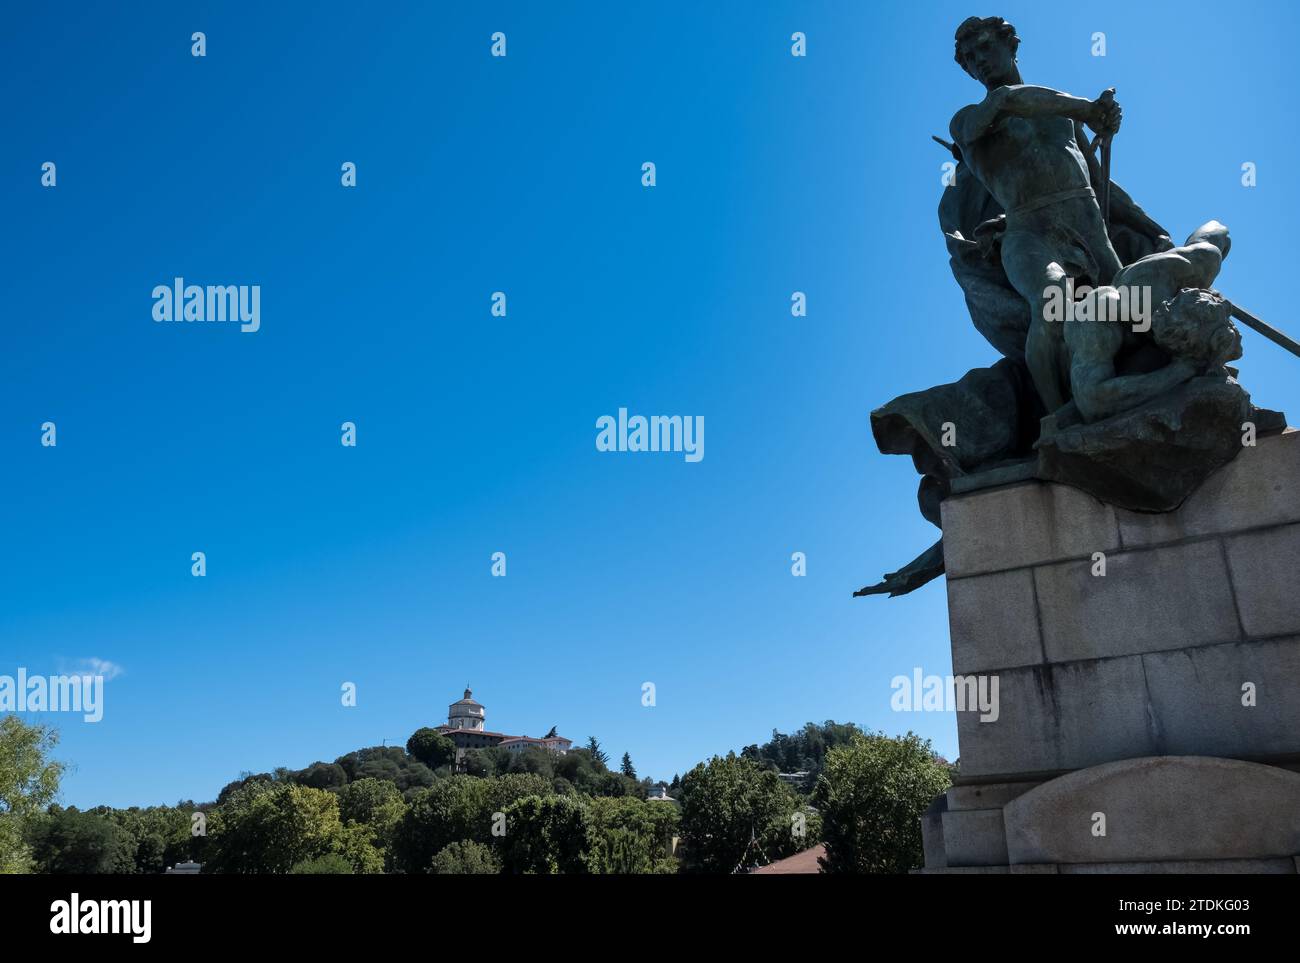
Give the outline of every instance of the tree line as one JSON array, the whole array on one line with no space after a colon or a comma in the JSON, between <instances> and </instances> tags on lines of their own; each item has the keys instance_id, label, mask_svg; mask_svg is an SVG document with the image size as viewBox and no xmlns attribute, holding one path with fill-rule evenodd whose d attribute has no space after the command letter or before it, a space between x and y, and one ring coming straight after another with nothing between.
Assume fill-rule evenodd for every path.
<instances>
[{"instance_id":1,"label":"tree line","mask_svg":"<svg viewBox=\"0 0 1300 963\"><path fill-rule=\"evenodd\" d=\"M87 873L157 873L184 861L200 862L205 873L577 873L741 873L824 842L823 870L830 872L905 872L921 862L919 814L949 783L949 768L920 737L868 733L851 724L809 724L797 733L702 762L669 783L670 801L647 797L656 783L638 776L628 754L614 770L596 738L562 756L533 748L513 752L496 748L469 751L457 768L454 743L435 729L419 729L404 746L370 747L300 769L246 774L224 787L213 802L122 809L61 807L55 800L64 766L53 759L57 733L9 715L0 720L0 872ZM791 769L810 773L806 783L781 777Z\"/></svg>"}]
</instances>

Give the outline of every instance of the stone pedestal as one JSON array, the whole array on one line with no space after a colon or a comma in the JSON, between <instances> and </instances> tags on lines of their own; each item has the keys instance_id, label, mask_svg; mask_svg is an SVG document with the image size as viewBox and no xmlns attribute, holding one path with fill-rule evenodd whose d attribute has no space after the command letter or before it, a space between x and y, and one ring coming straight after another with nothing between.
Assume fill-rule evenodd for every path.
<instances>
[{"instance_id":1,"label":"stone pedestal","mask_svg":"<svg viewBox=\"0 0 1300 963\"><path fill-rule=\"evenodd\" d=\"M1114 508L1070 487L1030 480L953 495L942 506L954 675L997 679L997 720L981 721L980 711L958 711L961 779L923 816L927 872L1175 872L1236 871L1296 873L1300 850L1300 431L1261 439L1209 479L1175 512L1149 516Z\"/></svg>"}]
</instances>

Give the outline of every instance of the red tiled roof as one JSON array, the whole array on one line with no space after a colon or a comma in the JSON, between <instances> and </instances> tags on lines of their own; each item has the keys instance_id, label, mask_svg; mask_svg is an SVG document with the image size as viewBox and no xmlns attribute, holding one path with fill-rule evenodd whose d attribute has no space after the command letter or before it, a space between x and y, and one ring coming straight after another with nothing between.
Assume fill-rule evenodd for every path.
<instances>
[{"instance_id":1,"label":"red tiled roof","mask_svg":"<svg viewBox=\"0 0 1300 963\"><path fill-rule=\"evenodd\" d=\"M446 735L452 735L458 733L472 734L491 737L498 737L502 739L511 739L516 737L502 733L463 727L439 726L437 730Z\"/></svg>"},{"instance_id":2,"label":"red tiled roof","mask_svg":"<svg viewBox=\"0 0 1300 963\"><path fill-rule=\"evenodd\" d=\"M546 738L511 735L498 732L462 727L443 725L434 728L444 735L453 736L458 733L496 738L506 741L524 740L541 744L549 742L559 741L572 744L572 740L559 736Z\"/></svg>"},{"instance_id":3,"label":"red tiled roof","mask_svg":"<svg viewBox=\"0 0 1300 963\"><path fill-rule=\"evenodd\" d=\"M753 870L752 874L816 874L822 872L817 859L825 855L825 844L820 844L792 856Z\"/></svg>"}]
</instances>

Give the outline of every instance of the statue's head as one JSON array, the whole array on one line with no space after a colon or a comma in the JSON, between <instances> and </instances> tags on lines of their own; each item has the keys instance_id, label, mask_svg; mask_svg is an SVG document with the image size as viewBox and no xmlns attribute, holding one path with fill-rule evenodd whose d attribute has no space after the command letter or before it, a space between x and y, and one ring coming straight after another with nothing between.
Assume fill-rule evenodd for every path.
<instances>
[{"instance_id":1,"label":"statue's head","mask_svg":"<svg viewBox=\"0 0 1300 963\"><path fill-rule=\"evenodd\" d=\"M967 73L990 89L1017 81L1016 58L1019 42L1014 26L1001 17L968 17L957 29L955 36L955 60Z\"/></svg>"},{"instance_id":2,"label":"statue's head","mask_svg":"<svg viewBox=\"0 0 1300 963\"><path fill-rule=\"evenodd\" d=\"M1151 334L1158 345L1173 356L1190 362L1202 371L1209 371L1242 357L1240 333L1230 319L1230 304L1215 292L1202 289L1185 288L1173 298L1165 301L1156 308L1152 317Z\"/></svg>"}]
</instances>

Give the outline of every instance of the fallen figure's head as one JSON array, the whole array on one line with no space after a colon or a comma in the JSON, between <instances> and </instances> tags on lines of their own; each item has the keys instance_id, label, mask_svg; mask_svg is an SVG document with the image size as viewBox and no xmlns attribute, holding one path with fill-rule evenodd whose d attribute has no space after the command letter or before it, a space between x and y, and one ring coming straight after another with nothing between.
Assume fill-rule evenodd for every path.
<instances>
[{"instance_id":1,"label":"fallen figure's head","mask_svg":"<svg viewBox=\"0 0 1300 963\"><path fill-rule=\"evenodd\" d=\"M1228 363L1242 357L1241 335L1230 317L1231 304L1215 291L1196 288L1184 288L1175 297L1161 302L1152 315L1150 334L1154 341L1174 359L1186 361L1200 374L1212 374Z\"/></svg>"}]
</instances>

